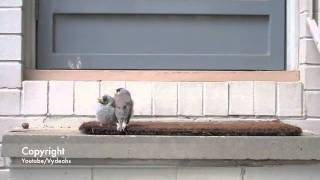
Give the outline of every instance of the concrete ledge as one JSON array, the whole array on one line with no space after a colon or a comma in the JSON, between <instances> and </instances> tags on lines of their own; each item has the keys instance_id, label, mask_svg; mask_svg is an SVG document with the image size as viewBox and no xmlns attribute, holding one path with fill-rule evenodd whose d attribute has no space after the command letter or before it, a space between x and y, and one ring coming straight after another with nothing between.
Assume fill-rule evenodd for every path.
<instances>
[{"instance_id":1,"label":"concrete ledge","mask_svg":"<svg viewBox=\"0 0 320 180\"><path fill-rule=\"evenodd\" d=\"M296 137L280 137L238 136L212 136L210 137L198 136L106 136L83 135L76 130L23 130L21 131L11 132L4 135L3 140L2 155L6 157L16 158L23 157L33 157L30 155L23 155L22 148L45 150L50 148L54 150L58 146L65 149L65 154L58 157L89 159L91 158L114 159L140 159L144 160L148 159L159 160L171 159L180 160L191 160L195 159L200 160L320 160L320 137L311 135ZM49 155L42 157L53 157Z\"/></svg>"}]
</instances>

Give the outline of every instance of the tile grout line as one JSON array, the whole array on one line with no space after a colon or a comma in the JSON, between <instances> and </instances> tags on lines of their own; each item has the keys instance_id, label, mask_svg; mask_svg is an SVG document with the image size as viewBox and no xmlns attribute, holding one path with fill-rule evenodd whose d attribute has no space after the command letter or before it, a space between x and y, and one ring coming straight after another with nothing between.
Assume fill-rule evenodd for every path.
<instances>
[{"instance_id":1,"label":"tile grout line","mask_svg":"<svg viewBox=\"0 0 320 180\"><path fill-rule=\"evenodd\" d=\"M49 81L46 81L46 84L47 88L46 86L47 90L47 109L45 115L49 115L49 106L50 108L49 103L49 99L50 101L49 97L50 93L50 89L49 85L50 85Z\"/></svg>"},{"instance_id":2,"label":"tile grout line","mask_svg":"<svg viewBox=\"0 0 320 180\"><path fill-rule=\"evenodd\" d=\"M230 101L231 97L230 99L231 89L231 84L233 84L228 81L227 84L228 82L228 109L227 116L230 116L231 114L231 105Z\"/></svg>"},{"instance_id":3,"label":"tile grout line","mask_svg":"<svg viewBox=\"0 0 320 180\"><path fill-rule=\"evenodd\" d=\"M205 111L206 106L205 101L205 95L207 91L206 92L207 86L207 82L202 82L202 109L201 113L202 111L202 116L205 116L206 112Z\"/></svg>"},{"instance_id":4,"label":"tile grout line","mask_svg":"<svg viewBox=\"0 0 320 180\"><path fill-rule=\"evenodd\" d=\"M277 111L278 113L278 82L275 82L275 103L274 108L275 106L275 110L274 114L277 119L278 119L277 113L278 115Z\"/></svg>"},{"instance_id":5,"label":"tile grout line","mask_svg":"<svg viewBox=\"0 0 320 180\"><path fill-rule=\"evenodd\" d=\"M75 112L75 86L76 82L74 80L73 83L73 113L71 114L76 115Z\"/></svg>"},{"instance_id":6,"label":"tile grout line","mask_svg":"<svg viewBox=\"0 0 320 180\"><path fill-rule=\"evenodd\" d=\"M152 82L151 83L151 89L150 87L151 95L151 116L155 116L155 105L154 102L155 104L154 99L154 84L156 83Z\"/></svg>"},{"instance_id":7,"label":"tile grout line","mask_svg":"<svg viewBox=\"0 0 320 180\"><path fill-rule=\"evenodd\" d=\"M255 93L256 87L255 89L256 81L253 81L252 84L253 88L252 86L253 93L253 97L252 95L253 100L252 104L253 102L253 116L256 116L256 111L255 104L256 106L255 99Z\"/></svg>"},{"instance_id":8,"label":"tile grout line","mask_svg":"<svg viewBox=\"0 0 320 180\"><path fill-rule=\"evenodd\" d=\"M241 180L245 180L246 168L245 167L241 167L240 178Z\"/></svg>"},{"instance_id":9,"label":"tile grout line","mask_svg":"<svg viewBox=\"0 0 320 180\"><path fill-rule=\"evenodd\" d=\"M177 82L177 111L176 109L177 113L176 113L178 117L180 114L180 109L179 111L180 106L179 102L180 104L180 88L181 82Z\"/></svg>"}]
</instances>

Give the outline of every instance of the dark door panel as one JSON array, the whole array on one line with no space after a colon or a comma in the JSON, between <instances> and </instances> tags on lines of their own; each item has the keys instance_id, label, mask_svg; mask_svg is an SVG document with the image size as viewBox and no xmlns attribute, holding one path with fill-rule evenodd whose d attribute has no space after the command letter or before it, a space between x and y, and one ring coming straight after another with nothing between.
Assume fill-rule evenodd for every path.
<instances>
[{"instance_id":1,"label":"dark door panel","mask_svg":"<svg viewBox=\"0 0 320 180\"><path fill-rule=\"evenodd\" d=\"M40 0L40 4L38 40L38 68L43 69L166 69L189 70L283 70L285 55L285 0L258 0L254 1L228 0L115 0L54 0Z\"/></svg>"}]
</instances>

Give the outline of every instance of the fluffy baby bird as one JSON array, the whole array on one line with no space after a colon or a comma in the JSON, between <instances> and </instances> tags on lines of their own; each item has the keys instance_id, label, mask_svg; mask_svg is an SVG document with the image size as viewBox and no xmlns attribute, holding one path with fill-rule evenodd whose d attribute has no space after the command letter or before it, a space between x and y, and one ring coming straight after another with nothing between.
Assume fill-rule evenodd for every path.
<instances>
[{"instance_id":1,"label":"fluffy baby bird","mask_svg":"<svg viewBox=\"0 0 320 180\"><path fill-rule=\"evenodd\" d=\"M115 114L115 107L114 98L108 95L104 95L102 98L98 98L98 105L96 113L97 120L102 124L114 124L117 122Z\"/></svg>"},{"instance_id":2,"label":"fluffy baby bird","mask_svg":"<svg viewBox=\"0 0 320 180\"><path fill-rule=\"evenodd\" d=\"M124 131L127 125L128 124L133 113L133 102L129 91L123 88L118 88L116 91L115 98L114 96L115 108L115 114L117 121L117 130L120 131Z\"/></svg>"}]
</instances>

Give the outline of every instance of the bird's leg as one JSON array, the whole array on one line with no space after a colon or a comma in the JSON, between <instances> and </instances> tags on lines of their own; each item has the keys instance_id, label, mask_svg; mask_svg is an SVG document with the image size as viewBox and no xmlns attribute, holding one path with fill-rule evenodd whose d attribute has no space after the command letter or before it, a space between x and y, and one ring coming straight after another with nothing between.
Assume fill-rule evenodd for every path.
<instances>
[{"instance_id":1,"label":"bird's leg","mask_svg":"<svg viewBox=\"0 0 320 180\"><path fill-rule=\"evenodd\" d=\"M120 123L115 124L117 125L117 131L121 131Z\"/></svg>"},{"instance_id":2,"label":"bird's leg","mask_svg":"<svg viewBox=\"0 0 320 180\"><path fill-rule=\"evenodd\" d=\"M126 131L125 130L127 124L124 122L122 122L122 131Z\"/></svg>"}]
</instances>

